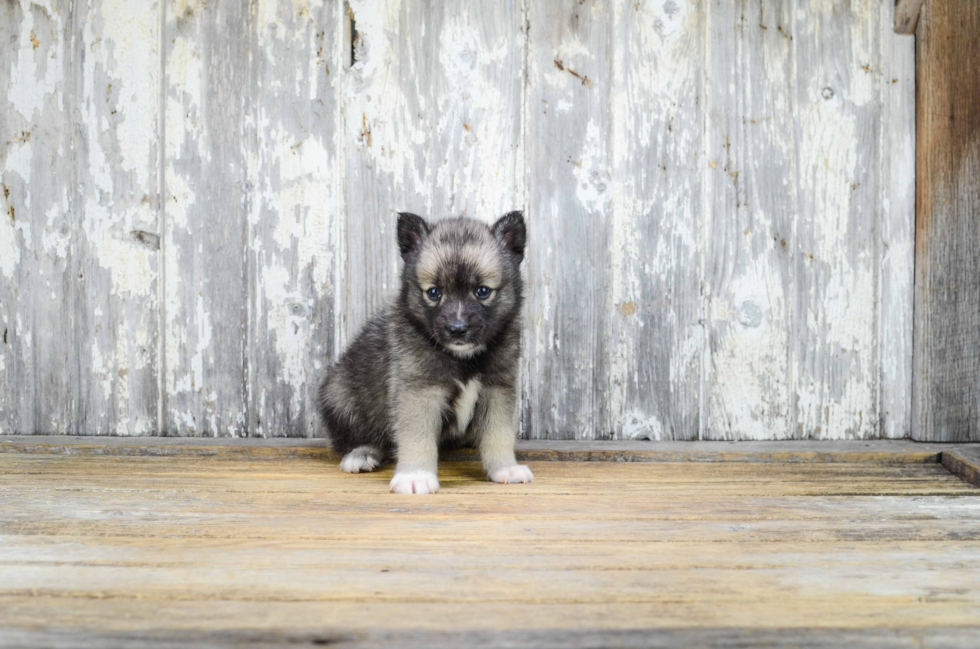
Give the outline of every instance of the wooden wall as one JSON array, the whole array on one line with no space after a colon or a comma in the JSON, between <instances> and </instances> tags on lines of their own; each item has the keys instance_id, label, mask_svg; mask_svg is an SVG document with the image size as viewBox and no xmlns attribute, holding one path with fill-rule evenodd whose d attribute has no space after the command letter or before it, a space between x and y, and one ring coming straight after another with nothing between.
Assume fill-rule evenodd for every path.
<instances>
[{"instance_id":1,"label":"wooden wall","mask_svg":"<svg viewBox=\"0 0 980 649\"><path fill-rule=\"evenodd\" d=\"M917 117L919 126L917 141L917 203L915 307L915 388L913 394L913 438L934 441L980 441L980 4L972 0L926 1L917 27Z\"/></svg>"},{"instance_id":2,"label":"wooden wall","mask_svg":"<svg viewBox=\"0 0 980 649\"><path fill-rule=\"evenodd\" d=\"M311 399L318 376L398 283L394 212L405 209L432 216L463 214L489 220L510 209L525 208L529 224L522 433L535 438L752 439L904 437L911 427L914 182L914 38L895 34L892 0L488 0L483 2L232 0L0 2L0 433L318 436Z\"/></svg>"}]
</instances>

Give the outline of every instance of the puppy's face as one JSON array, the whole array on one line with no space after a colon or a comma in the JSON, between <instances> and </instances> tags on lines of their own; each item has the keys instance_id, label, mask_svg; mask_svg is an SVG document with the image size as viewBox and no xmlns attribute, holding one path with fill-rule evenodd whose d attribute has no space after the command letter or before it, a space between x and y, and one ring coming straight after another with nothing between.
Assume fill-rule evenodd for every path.
<instances>
[{"instance_id":1,"label":"puppy's face","mask_svg":"<svg viewBox=\"0 0 980 649\"><path fill-rule=\"evenodd\" d=\"M475 220L461 217L439 221L431 226L418 216L404 213L399 215L398 239L405 265L402 277L402 299L410 316L433 341L452 354L464 358L480 353L500 330L520 312L522 289L519 267L523 254L526 236L523 218L520 212L512 212L499 219L492 227Z\"/></svg>"}]
</instances>

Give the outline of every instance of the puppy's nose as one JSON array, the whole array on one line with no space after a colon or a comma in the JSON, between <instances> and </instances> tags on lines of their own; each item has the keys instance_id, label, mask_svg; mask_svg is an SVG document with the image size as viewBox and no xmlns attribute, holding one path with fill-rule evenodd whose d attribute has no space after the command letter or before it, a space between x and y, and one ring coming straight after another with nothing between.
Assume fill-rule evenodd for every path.
<instances>
[{"instance_id":1,"label":"puppy's nose","mask_svg":"<svg viewBox=\"0 0 980 649\"><path fill-rule=\"evenodd\" d=\"M466 335L468 328L464 322L460 321L456 321L451 323L446 327L451 337L457 339L462 338Z\"/></svg>"}]
</instances>

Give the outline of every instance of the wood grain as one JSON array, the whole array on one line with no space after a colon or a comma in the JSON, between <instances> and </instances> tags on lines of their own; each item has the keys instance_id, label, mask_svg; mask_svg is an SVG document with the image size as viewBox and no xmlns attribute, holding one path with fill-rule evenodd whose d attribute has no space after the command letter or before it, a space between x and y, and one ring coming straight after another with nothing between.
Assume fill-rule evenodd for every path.
<instances>
[{"instance_id":1,"label":"wood grain","mask_svg":"<svg viewBox=\"0 0 980 649\"><path fill-rule=\"evenodd\" d=\"M806 11L796 11L792 34L796 57L795 102L797 214L794 226L793 365L795 414L793 435L804 438L859 438L875 436L878 426L877 288L879 276L877 231L879 102L876 47L877 2L862 0L853 3L813 2Z\"/></svg>"},{"instance_id":2,"label":"wood grain","mask_svg":"<svg viewBox=\"0 0 980 649\"><path fill-rule=\"evenodd\" d=\"M879 158L880 167L878 216L879 224L878 351L879 377L879 436L886 438L909 438L912 428L912 387L914 272L915 228L915 38L897 33L892 29L894 13L898 10L889 2L880 2L880 65L879 84L881 103Z\"/></svg>"},{"instance_id":3,"label":"wood grain","mask_svg":"<svg viewBox=\"0 0 980 649\"><path fill-rule=\"evenodd\" d=\"M74 394L76 431L81 434L147 435L160 431L158 342L160 334L158 311L160 252L160 140L157 136L161 125L160 24L162 5L145 1L129 12L111 1L94 0L75 4L72 16L74 85L76 89L73 165L75 176L73 266L74 301L69 308L77 344L72 356L78 370L78 385Z\"/></svg>"},{"instance_id":4,"label":"wood grain","mask_svg":"<svg viewBox=\"0 0 980 649\"><path fill-rule=\"evenodd\" d=\"M2 7L4 52L0 74L0 305L0 433L313 436L322 434L310 401L321 373L395 289L400 268L392 233L396 210L413 210L432 218L461 213L488 221L523 206L530 229L521 435L540 439L859 439L908 436L912 428L912 39L892 31L907 3L761 0L585 3L507 2L451 3L309 0L239 3L88 0L80 3L6 3ZM920 434L967 440L980 403L969 379L980 363L967 333L978 311L977 284L940 270L949 263L971 278L975 232L965 216L919 223L921 256L938 269L919 276L920 300L945 301L933 320L926 307L917 319L918 362ZM959 111L950 146L932 146L951 155L976 139L959 116L972 115L970 102ZM955 244L933 243L929 227L957 232ZM949 213L972 215L976 201L969 196ZM938 90L925 110L939 121ZM937 62L932 84L947 84ZM928 406L950 394L953 407Z\"/></svg>"},{"instance_id":5,"label":"wood grain","mask_svg":"<svg viewBox=\"0 0 980 649\"><path fill-rule=\"evenodd\" d=\"M526 113L526 158L529 226L527 312L526 354L524 377L526 406L522 418L523 432L532 438L593 438L599 433L599 369L610 342L604 334L604 322L619 316L608 298L612 212L612 150L607 134L612 128L610 101L612 80L610 32L613 18L609 5L566 0L557 3L529 2Z\"/></svg>"},{"instance_id":6,"label":"wood grain","mask_svg":"<svg viewBox=\"0 0 980 649\"><path fill-rule=\"evenodd\" d=\"M339 30L338 3L328 2L282 4L273 0L261 0L253 4L251 23L250 104L247 108L249 234L247 276L249 295L247 345L248 388L247 393L248 421L240 430L256 436L316 436L320 428L314 404L319 378L334 358L336 305L340 290L336 280L343 240L340 208L341 176L338 155L342 34Z\"/></svg>"},{"instance_id":7,"label":"wood grain","mask_svg":"<svg viewBox=\"0 0 980 649\"><path fill-rule=\"evenodd\" d=\"M709 2L706 74L706 187L708 220L705 257L705 301L706 335L704 391L706 416L704 439L777 439L794 437L794 390L791 357L794 304L793 252L795 248L796 145L788 136L795 124L793 21L792 7L785 2L753 3Z\"/></svg>"},{"instance_id":8,"label":"wood grain","mask_svg":"<svg viewBox=\"0 0 980 649\"><path fill-rule=\"evenodd\" d=\"M177 630L157 630L142 632L87 630L83 633L58 631L17 629L0 630L0 642L12 648L44 646L55 649L84 647L94 649L109 646L131 649L190 646L212 649L257 645L276 649L327 645L341 649L386 646L396 646L408 649L454 649L461 646L505 646L511 649L584 649L611 645L623 649L645 649L649 647L736 646L780 646L795 644L814 649L832 649L843 646L861 649L885 646L912 649L922 646L939 646L951 649L973 649L980 640L980 627L937 627L894 629L859 629L816 627L798 627L782 629L762 629L731 627L611 630L584 629L523 629L515 631L481 630L453 631L398 631L366 629L342 634L329 628L302 630L229 630L200 632Z\"/></svg>"},{"instance_id":9,"label":"wood grain","mask_svg":"<svg viewBox=\"0 0 980 649\"><path fill-rule=\"evenodd\" d=\"M893 440L831 442L792 441L733 444L714 442L582 441L562 440L517 440L516 457L521 461L610 462L737 462L760 463L848 463L901 464L939 462L944 453L971 449L973 445L928 444ZM289 438L247 439L158 437L134 439L119 437L81 438L70 436L2 436L0 440L0 453L114 457L122 456L189 457L260 460L285 460L295 458L318 459L329 462L339 462L340 457L331 450L325 440L309 440ZM441 454L444 461L477 461L476 453L469 448Z\"/></svg>"},{"instance_id":10,"label":"wood grain","mask_svg":"<svg viewBox=\"0 0 980 649\"><path fill-rule=\"evenodd\" d=\"M413 0L392 4L376 0L356 0L349 3L356 36L352 45L353 59L344 74L344 128L341 139L346 168L346 246L341 276L339 341L346 344L369 318L396 293L401 264L395 239L396 212L409 211L434 219L459 214L491 222L504 213L523 207L522 111L521 106L524 30L519 1L475 3L435 3Z\"/></svg>"},{"instance_id":11,"label":"wood grain","mask_svg":"<svg viewBox=\"0 0 980 649\"><path fill-rule=\"evenodd\" d=\"M486 482L475 462L442 464L443 492L428 499L388 495L389 472L351 476L315 457L278 462L223 458L105 457L0 454L0 624L6 640L61 632L147 639L169 633L174 643L207 639L209 633L249 634L328 629L337 637L358 639L365 633L492 633L561 627L610 641L614 629L674 630L736 627L764 634L797 627L908 630L938 625L956 638L980 613L980 584L963 566L980 560L980 492L934 463L901 466L876 464L534 463L535 484L502 486Z\"/></svg>"},{"instance_id":12,"label":"wood grain","mask_svg":"<svg viewBox=\"0 0 980 649\"><path fill-rule=\"evenodd\" d=\"M0 433L78 433L81 424L69 395L77 393L79 382L72 311L78 290L76 254L81 227L75 209L72 114L75 109L77 75L72 54L73 26L69 1L58 1L41 5L25 1L0 4L0 161Z\"/></svg>"},{"instance_id":13,"label":"wood grain","mask_svg":"<svg viewBox=\"0 0 980 649\"><path fill-rule=\"evenodd\" d=\"M895 32L903 34L915 34L921 10L925 0L895 0L894 5L894 11L893 28ZM883 7L891 7L892 2L882 2Z\"/></svg>"},{"instance_id":14,"label":"wood grain","mask_svg":"<svg viewBox=\"0 0 980 649\"><path fill-rule=\"evenodd\" d=\"M969 448L961 448L942 453L942 464L954 474L958 476L965 481L976 486L980 487L980 449L973 447Z\"/></svg>"},{"instance_id":15,"label":"wood grain","mask_svg":"<svg viewBox=\"0 0 980 649\"><path fill-rule=\"evenodd\" d=\"M245 126L249 72L249 6L241 3L208 3L189 1L167 7L164 38L166 111L165 139L165 226L162 240L164 357L162 433L178 435L238 435L246 429L247 391L246 331L248 290L246 260L248 200Z\"/></svg>"},{"instance_id":16,"label":"wood grain","mask_svg":"<svg viewBox=\"0 0 980 649\"><path fill-rule=\"evenodd\" d=\"M697 439L703 430L701 401L703 333L701 295L704 248L705 207L702 203L704 152L703 88L705 33L705 10L701 2L663 3L615 2L609 34L611 84L600 77L593 86L596 92L609 87L612 174L607 183L612 191L607 269L593 267L606 277L597 309L597 360L594 366L597 418L593 424L595 438L682 440ZM561 212L557 218L568 219L571 215Z\"/></svg>"},{"instance_id":17,"label":"wood grain","mask_svg":"<svg viewBox=\"0 0 980 649\"><path fill-rule=\"evenodd\" d=\"M980 178L980 81L973 72L980 66L980 6L973 2L959 0L924 4L916 38L917 202L916 234L914 384L912 396L913 439L951 441L980 440L980 243L980 186L975 179Z\"/></svg>"}]
</instances>

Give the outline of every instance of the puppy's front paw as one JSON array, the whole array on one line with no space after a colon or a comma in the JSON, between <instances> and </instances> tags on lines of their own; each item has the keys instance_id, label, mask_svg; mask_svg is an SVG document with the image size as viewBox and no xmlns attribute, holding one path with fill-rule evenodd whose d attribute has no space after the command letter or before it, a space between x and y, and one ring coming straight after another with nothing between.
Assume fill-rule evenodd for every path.
<instances>
[{"instance_id":1,"label":"puppy's front paw","mask_svg":"<svg viewBox=\"0 0 980 649\"><path fill-rule=\"evenodd\" d=\"M396 473L390 483L390 491L399 494L433 494L437 492L439 488L439 483L436 474L426 471L414 471L408 472Z\"/></svg>"},{"instance_id":2,"label":"puppy's front paw","mask_svg":"<svg viewBox=\"0 0 980 649\"><path fill-rule=\"evenodd\" d=\"M344 456L340 464L341 469L345 472L351 473L370 472L382 464L382 456L380 452L373 447L367 446L361 446L356 448Z\"/></svg>"},{"instance_id":3,"label":"puppy's front paw","mask_svg":"<svg viewBox=\"0 0 980 649\"><path fill-rule=\"evenodd\" d=\"M533 481L534 477L530 469L524 465L512 465L514 466L505 467L491 471L489 477L493 482L504 484L529 483Z\"/></svg>"}]
</instances>

